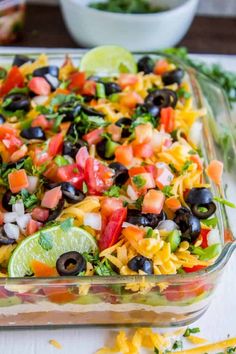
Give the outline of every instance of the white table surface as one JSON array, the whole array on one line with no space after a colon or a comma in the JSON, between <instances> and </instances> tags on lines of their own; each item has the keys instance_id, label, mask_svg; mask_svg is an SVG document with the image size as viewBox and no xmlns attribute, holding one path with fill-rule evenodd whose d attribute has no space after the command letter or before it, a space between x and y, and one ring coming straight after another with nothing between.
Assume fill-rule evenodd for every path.
<instances>
[{"instance_id":1,"label":"white table surface","mask_svg":"<svg viewBox=\"0 0 236 354\"><path fill-rule=\"evenodd\" d=\"M111 333L119 329L110 327L105 328L85 327L79 327L77 328L56 329L22 330L0 330L0 351L4 354L52 354L56 353L67 354L94 354L98 348L102 347L109 338ZM194 323L194 327L201 327L201 336L212 341L217 341L225 338L229 335L236 338L236 251L227 266L223 277L221 283L218 288L211 306L201 319ZM199 57L210 62L215 61L220 62L226 69L236 71L236 56L221 56L203 55ZM50 339L54 339L61 343L63 349L59 350L48 343Z\"/></svg>"}]
</instances>

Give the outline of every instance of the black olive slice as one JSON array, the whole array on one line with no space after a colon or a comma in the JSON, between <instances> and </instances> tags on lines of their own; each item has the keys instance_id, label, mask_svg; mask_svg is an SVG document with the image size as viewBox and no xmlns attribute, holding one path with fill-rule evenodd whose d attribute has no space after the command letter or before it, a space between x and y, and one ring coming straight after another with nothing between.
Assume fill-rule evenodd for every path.
<instances>
[{"instance_id":1,"label":"black olive slice","mask_svg":"<svg viewBox=\"0 0 236 354\"><path fill-rule=\"evenodd\" d=\"M13 205L9 204L12 196L14 196L12 192L9 190L8 190L3 194L2 199L2 205L4 209L10 212L12 211L12 206Z\"/></svg>"},{"instance_id":2,"label":"black olive slice","mask_svg":"<svg viewBox=\"0 0 236 354\"><path fill-rule=\"evenodd\" d=\"M116 93L120 93L122 90L119 84L118 84L114 82L105 82L107 83L103 83L105 88L105 92L106 96L108 96Z\"/></svg>"},{"instance_id":3,"label":"black olive slice","mask_svg":"<svg viewBox=\"0 0 236 354\"><path fill-rule=\"evenodd\" d=\"M46 140L46 137L44 132L41 127L31 127L29 128L23 129L20 134L21 136L22 137L29 140L33 139L42 140Z\"/></svg>"},{"instance_id":4,"label":"black olive slice","mask_svg":"<svg viewBox=\"0 0 236 354\"><path fill-rule=\"evenodd\" d=\"M85 198L85 194L82 192L76 189L73 185L68 182L64 182L62 183L61 184L61 190L64 197L68 203L74 204L80 202Z\"/></svg>"},{"instance_id":5,"label":"black olive slice","mask_svg":"<svg viewBox=\"0 0 236 354\"><path fill-rule=\"evenodd\" d=\"M58 216L59 218L59 216L63 210L64 206L65 203L64 198L61 198L56 208L56 209L50 211L49 216L47 220L47 222L48 222L55 220Z\"/></svg>"},{"instance_id":6,"label":"black olive slice","mask_svg":"<svg viewBox=\"0 0 236 354\"><path fill-rule=\"evenodd\" d=\"M148 56L143 56L138 62L138 71L140 72L144 72L144 74L149 74L153 72L155 63L154 62L152 58Z\"/></svg>"},{"instance_id":7,"label":"black olive slice","mask_svg":"<svg viewBox=\"0 0 236 354\"><path fill-rule=\"evenodd\" d=\"M82 254L79 254L81 253L75 251L71 251L63 254L59 257L56 263L56 268L58 273L62 276L75 276L82 272L86 270L86 261Z\"/></svg>"},{"instance_id":8,"label":"black olive slice","mask_svg":"<svg viewBox=\"0 0 236 354\"><path fill-rule=\"evenodd\" d=\"M204 188L192 188L187 195L186 202L191 205L197 204L195 205L206 204L211 203L213 199L213 195L210 189L206 188L202 187Z\"/></svg>"},{"instance_id":9,"label":"black olive slice","mask_svg":"<svg viewBox=\"0 0 236 354\"><path fill-rule=\"evenodd\" d=\"M148 226L154 229L155 228L158 226L159 222L165 220L166 218L166 216L164 212L159 213L161 214L145 213L147 214L142 213L138 210L134 209L128 209L127 217L126 221L129 223L140 226Z\"/></svg>"},{"instance_id":10,"label":"black olive slice","mask_svg":"<svg viewBox=\"0 0 236 354\"><path fill-rule=\"evenodd\" d=\"M5 104L4 108L9 111L14 112L18 110L22 110L26 112L28 112L30 108L30 100L28 96L22 93L13 93L5 96L3 101Z\"/></svg>"},{"instance_id":11,"label":"black olive slice","mask_svg":"<svg viewBox=\"0 0 236 354\"><path fill-rule=\"evenodd\" d=\"M152 260L147 258L143 256L135 256L127 264L130 269L137 272L140 270L141 270L147 274L151 275L152 273L153 275L153 264Z\"/></svg>"},{"instance_id":12,"label":"black olive slice","mask_svg":"<svg viewBox=\"0 0 236 354\"><path fill-rule=\"evenodd\" d=\"M8 245L13 244L17 241L16 240L8 237L7 236L5 233L4 229L2 228L0 228L0 245Z\"/></svg>"},{"instance_id":13,"label":"black olive slice","mask_svg":"<svg viewBox=\"0 0 236 354\"><path fill-rule=\"evenodd\" d=\"M95 116L103 118L105 117L105 114L102 113L98 111L87 106L83 105L82 108L82 110L86 115L91 116Z\"/></svg>"},{"instance_id":14,"label":"black olive slice","mask_svg":"<svg viewBox=\"0 0 236 354\"><path fill-rule=\"evenodd\" d=\"M19 67L23 65L28 62L34 62L35 60L24 55L15 55L12 65L12 66L16 66Z\"/></svg>"},{"instance_id":15,"label":"black olive slice","mask_svg":"<svg viewBox=\"0 0 236 354\"><path fill-rule=\"evenodd\" d=\"M81 111L81 104L79 103L75 104L74 102L67 102L61 105L60 106L58 110L59 113L64 115L63 121L71 121L79 115Z\"/></svg>"},{"instance_id":16,"label":"black olive slice","mask_svg":"<svg viewBox=\"0 0 236 354\"><path fill-rule=\"evenodd\" d=\"M200 235L201 229L201 225L199 220L196 216L192 215L191 211L186 208L182 207L176 211L175 216L173 221L178 225L180 230L182 234L181 236L181 240L185 240L191 243L194 243L199 235Z\"/></svg>"},{"instance_id":17,"label":"black olive slice","mask_svg":"<svg viewBox=\"0 0 236 354\"><path fill-rule=\"evenodd\" d=\"M145 104L150 107L151 106L155 106L159 108L160 109L165 108L170 106L174 108L175 108L176 105L178 100L177 95L174 91L167 89L163 89L161 90L156 90L151 92L145 99Z\"/></svg>"},{"instance_id":18,"label":"black olive slice","mask_svg":"<svg viewBox=\"0 0 236 354\"><path fill-rule=\"evenodd\" d=\"M49 66L45 66L34 70L33 72L33 76L36 77L44 77L48 74L49 74L54 77L58 78L59 76L59 68L57 66L53 65Z\"/></svg>"},{"instance_id":19,"label":"black olive slice","mask_svg":"<svg viewBox=\"0 0 236 354\"><path fill-rule=\"evenodd\" d=\"M196 204L191 206L192 213L198 218L201 219L206 219L213 215L214 214L216 210L216 206L214 202L211 202L207 204L202 204L198 205Z\"/></svg>"},{"instance_id":20,"label":"black olive slice","mask_svg":"<svg viewBox=\"0 0 236 354\"><path fill-rule=\"evenodd\" d=\"M184 71L182 69L178 68L178 69L167 72L162 75L162 80L165 86L166 85L171 85L175 83L180 84L181 84L182 80L184 76Z\"/></svg>"},{"instance_id":21,"label":"black olive slice","mask_svg":"<svg viewBox=\"0 0 236 354\"><path fill-rule=\"evenodd\" d=\"M6 119L5 118L1 113L0 116L0 124L1 124L5 123Z\"/></svg>"},{"instance_id":22,"label":"black olive slice","mask_svg":"<svg viewBox=\"0 0 236 354\"><path fill-rule=\"evenodd\" d=\"M120 126L118 127L122 127L122 136L121 134L122 138L124 138L129 137L131 134L130 129L131 123L132 125L132 120L129 118L123 117L125 118L120 118L120 119L116 121L115 125Z\"/></svg>"},{"instance_id":23,"label":"black olive slice","mask_svg":"<svg viewBox=\"0 0 236 354\"><path fill-rule=\"evenodd\" d=\"M114 182L117 186L121 186L120 187L126 183L129 178L129 176L128 169L123 165L117 162L111 162L113 163L109 164L109 168L113 169L115 171L114 178Z\"/></svg>"}]
</instances>

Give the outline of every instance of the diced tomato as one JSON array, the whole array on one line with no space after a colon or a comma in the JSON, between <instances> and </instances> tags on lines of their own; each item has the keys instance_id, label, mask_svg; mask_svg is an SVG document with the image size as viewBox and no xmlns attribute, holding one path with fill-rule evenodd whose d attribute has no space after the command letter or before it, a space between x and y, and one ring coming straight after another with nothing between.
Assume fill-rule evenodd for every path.
<instances>
[{"instance_id":1,"label":"diced tomato","mask_svg":"<svg viewBox=\"0 0 236 354\"><path fill-rule=\"evenodd\" d=\"M133 109L138 105L136 104L141 104L143 103L143 99L137 92L133 91L131 92L127 92L123 93L121 97L120 98L120 105L124 106L128 108Z\"/></svg>"},{"instance_id":2,"label":"diced tomato","mask_svg":"<svg viewBox=\"0 0 236 354\"><path fill-rule=\"evenodd\" d=\"M190 268L187 267L183 267L183 270L187 273L191 273L199 271L207 267L205 266L199 265L195 265L197 266L194 266Z\"/></svg>"},{"instance_id":3,"label":"diced tomato","mask_svg":"<svg viewBox=\"0 0 236 354\"><path fill-rule=\"evenodd\" d=\"M116 148L115 153L116 161L128 167L132 164L133 160L133 151L132 146L128 145L126 146L120 146Z\"/></svg>"},{"instance_id":4,"label":"diced tomato","mask_svg":"<svg viewBox=\"0 0 236 354\"><path fill-rule=\"evenodd\" d=\"M47 169L43 172L43 176L52 181L57 182L58 180L57 174L58 172L58 167L56 163L54 162L50 162L50 164L45 168Z\"/></svg>"},{"instance_id":5,"label":"diced tomato","mask_svg":"<svg viewBox=\"0 0 236 354\"><path fill-rule=\"evenodd\" d=\"M41 202L41 206L46 208L53 209L58 205L59 201L62 197L61 185L50 190L46 191L43 197Z\"/></svg>"},{"instance_id":6,"label":"diced tomato","mask_svg":"<svg viewBox=\"0 0 236 354\"><path fill-rule=\"evenodd\" d=\"M151 144L149 143L144 143L140 144L137 144L133 145L133 148L134 156L138 158L151 158L149 157L153 156L153 148Z\"/></svg>"},{"instance_id":7,"label":"diced tomato","mask_svg":"<svg viewBox=\"0 0 236 354\"><path fill-rule=\"evenodd\" d=\"M152 174L153 178L156 179L157 175L157 169L155 165L146 165L145 168L146 171Z\"/></svg>"},{"instance_id":8,"label":"diced tomato","mask_svg":"<svg viewBox=\"0 0 236 354\"><path fill-rule=\"evenodd\" d=\"M113 141L118 142L120 141L122 132L122 128L114 124L110 124L107 129L107 132L112 135L111 136Z\"/></svg>"},{"instance_id":9,"label":"diced tomato","mask_svg":"<svg viewBox=\"0 0 236 354\"><path fill-rule=\"evenodd\" d=\"M201 295L206 291L207 291L211 289L211 285L207 284L203 281L194 281L196 282L191 282L184 285L172 285L167 288L163 293L164 294L168 301L177 301L186 300L192 298L197 298L195 297Z\"/></svg>"},{"instance_id":10,"label":"diced tomato","mask_svg":"<svg viewBox=\"0 0 236 354\"><path fill-rule=\"evenodd\" d=\"M203 169L203 162L199 155L195 154L197 155L192 155L190 156L190 160L194 163L196 163L198 167L198 170L202 171Z\"/></svg>"},{"instance_id":11,"label":"diced tomato","mask_svg":"<svg viewBox=\"0 0 236 354\"><path fill-rule=\"evenodd\" d=\"M68 303L76 300L78 296L77 294L71 292L69 287L63 286L48 286L42 289L44 293L48 298L51 302L60 303L58 304Z\"/></svg>"},{"instance_id":12,"label":"diced tomato","mask_svg":"<svg viewBox=\"0 0 236 354\"><path fill-rule=\"evenodd\" d=\"M104 134L104 130L103 128L100 128L96 129L90 132L83 136L83 140L85 140L88 144L89 145L96 144L102 140L103 139L102 136L103 132Z\"/></svg>"},{"instance_id":13,"label":"diced tomato","mask_svg":"<svg viewBox=\"0 0 236 354\"><path fill-rule=\"evenodd\" d=\"M10 70L0 89L0 93L2 97L3 96L7 94L14 88L19 87L17 88L22 88L24 85L24 77L21 72L19 68L17 66L13 66Z\"/></svg>"},{"instance_id":14,"label":"diced tomato","mask_svg":"<svg viewBox=\"0 0 236 354\"><path fill-rule=\"evenodd\" d=\"M96 82L91 80L86 80L84 84L82 90L82 95L87 96L95 96L96 94Z\"/></svg>"},{"instance_id":15,"label":"diced tomato","mask_svg":"<svg viewBox=\"0 0 236 354\"><path fill-rule=\"evenodd\" d=\"M110 187L111 187L113 183L112 176L112 170L107 167L101 163L97 160L91 157L90 157L86 160L85 171L85 181L88 187L89 194L95 195L99 195L104 192Z\"/></svg>"},{"instance_id":16,"label":"diced tomato","mask_svg":"<svg viewBox=\"0 0 236 354\"><path fill-rule=\"evenodd\" d=\"M137 242L143 239L145 235L145 230L143 229L141 229L135 226L128 226L128 227L123 229L122 232L122 233L124 236L134 248L137 244Z\"/></svg>"},{"instance_id":17,"label":"diced tomato","mask_svg":"<svg viewBox=\"0 0 236 354\"><path fill-rule=\"evenodd\" d=\"M32 127L36 127L38 126L45 130L50 129L52 126L51 122L47 120L45 116L41 114L42 115L40 115L33 120L31 124Z\"/></svg>"},{"instance_id":18,"label":"diced tomato","mask_svg":"<svg viewBox=\"0 0 236 354\"><path fill-rule=\"evenodd\" d=\"M174 197L169 197L171 198L166 199L165 204L168 209L174 212L180 208L181 208L181 203L178 199Z\"/></svg>"},{"instance_id":19,"label":"diced tomato","mask_svg":"<svg viewBox=\"0 0 236 354\"><path fill-rule=\"evenodd\" d=\"M162 60L157 61L154 68L154 73L157 75L161 75L168 71L169 66L168 62L164 59L160 59Z\"/></svg>"},{"instance_id":20,"label":"diced tomato","mask_svg":"<svg viewBox=\"0 0 236 354\"><path fill-rule=\"evenodd\" d=\"M122 208L115 210L112 215L111 215L105 228L101 235L99 242L99 247L101 251L114 245L118 240L121 233L122 225L125 220L126 220L127 214L127 209L125 208Z\"/></svg>"},{"instance_id":21,"label":"diced tomato","mask_svg":"<svg viewBox=\"0 0 236 354\"><path fill-rule=\"evenodd\" d=\"M33 158L33 162L35 164L33 165L40 166L45 163L49 162L49 161L53 158L49 156L48 152L44 151L42 148L36 147L34 150L32 158Z\"/></svg>"},{"instance_id":22,"label":"diced tomato","mask_svg":"<svg viewBox=\"0 0 236 354\"><path fill-rule=\"evenodd\" d=\"M145 181L145 183L141 188L136 185L133 180L134 179L131 179L132 183L132 185L137 191L142 193L148 189L151 189L156 187L155 182L153 177L151 173L146 172L138 175L136 176L139 176L141 180Z\"/></svg>"},{"instance_id":23,"label":"diced tomato","mask_svg":"<svg viewBox=\"0 0 236 354\"><path fill-rule=\"evenodd\" d=\"M169 186L174 177L173 175L168 168L160 168L158 167L157 171L156 184L159 189L163 189L165 185L166 186Z\"/></svg>"},{"instance_id":24,"label":"diced tomato","mask_svg":"<svg viewBox=\"0 0 236 354\"><path fill-rule=\"evenodd\" d=\"M208 246L208 235L210 231L210 229L201 229L200 237L202 240L201 247L203 248L207 248Z\"/></svg>"},{"instance_id":25,"label":"diced tomato","mask_svg":"<svg viewBox=\"0 0 236 354\"><path fill-rule=\"evenodd\" d=\"M86 79L86 74L83 72L74 72L70 77L70 83L68 87L69 90L72 91L76 91L76 92L82 89L85 83Z\"/></svg>"},{"instance_id":26,"label":"diced tomato","mask_svg":"<svg viewBox=\"0 0 236 354\"><path fill-rule=\"evenodd\" d=\"M143 166L137 166L139 167L134 167L130 168L128 172L130 177L132 177L136 175L143 174L141 173L146 173L147 171L145 167Z\"/></svg>"},{"instance_id":27,"label":"diced tomato","mask_svg":"<svg viewBox=\"0 0 236 354\"><path fill-rule=\"evenodd\" d=\"M208 166L206 170L206 171L208 175L215 184L220 185L222 180L223 170L224 165L223 164L221 161L216 160L212 160Z\"/></svg>"},{"instance_id":28,"label":"diced tomato","mask_svg":"<svg viewBox=\"0 0 236 354\"><path fill-rule=\"evenodd\" d=\"M25 144L21 146L20 149L11 154L11 159L10 157L11 162L15 162L22 158L27 154L28 150L27 146Z\"/></svg>"},{"instance_id":29,"label":"diced tomato","mask_svg":"<svg viewBox=\"0 0 236 354\"><path fill-rule=\"evenodd\" d=\"M121 200L118 198L113 198L105 197L101 202L101 212L102 216L108 217L113 214L114 211L118 209L121 209L123 206L122 200Z\"/></svg>"},{"instance_id":30,"label":"diced tomato","mask_svg":"<svg viewBox=\"0 0 236 354\"><path fill-rule=\"evenodd\" d=\"M27 225L26 231L26 235L32 235L38 231L40 227L40 223L39 223L36 221L32 219L31 219Z\"/></svg>"},{"instance_id":31,"label":"diced tomato","mask_svg":"<svg viewBox=\"0 0 236 354\"><path fill-rule=\"evenodd\" d=\"M164 194L160 191L152 189L147 192L147 193L144 197L142 209L143 214L144 213L151 213L160 214L163 208L164 202L165 202L165 198Z\"/></svg>"},{"instance_id":32,"label":"diced tomato","mask_svg":"<svg viewBox=\"0 0 236 354\"><path fill-rule=\"evenodd\" d=\"M48 82L47 82L45 78L41 77L34 77L29 81L28 86L31 91L37 95L47 96L49 95L51 91L51 87Z\"/></svg>"},{"instance_id":33,"label":"diced tomato","mask_svg":"<svg viewBox=\"0 0 236 354\"><path fill-rule=\"evenodd\" d=\"M145 143L149 143L152 139L153 133L153 128L151 124L149 123L145 124L138 125L135 129L135 135L136 139L135 141L139 144Z\"/></svg>"},{"instance_id":34,"label":"diced tomato","mask_svg":"<svg viewBox=\"0 0 236 354\"><path fill-rule=\"evenodd\" d=\"M164 126L165 132L170 133L174 130L175 124L175 112L173 108L171 107L161 108L161 114L160 123Z\"/></svg>"},{"instance_id":35,"label":"diced tomato","mask_svg":"<svg viewBox=\"0 0 236 354\"><path fill-rule=\"evenodd\" d=\"M0 140L4 139L5 137L10 135L11 136L17 136L17 130L8 124L6 122L5 124L1 124L0 127Z\"/></svg>"},{"instance_id":36,"label":"diced tomato","mask_svg":"<svg viewBox=\"0 0 236 354\"><path fill-rule=\"evenodd\" d=\"M86 161L89 157L90 156L88 152L87 147L83 146L84 147L81 147L76 155L76 162L78 166L84 170L86 163Z\"/></svg>"},{"instance_id":37,"label":"diced tomato","mask_svg":"<svg viewBox=\"0 0 236 354\"><path fill-rule=\"evenodd\" d=\"M28 178L25 170L23 169L19 169L21 170L16 170L10 173L9 172L8 178L9 186L12 193L17 193L24 189L28 188L29 184Z\"/></svg>"},{"instance_id":38,"label":"diced tomato","mask_svg":"<svg viewBox=\"0 0 236 354\"><path fill-rule=\"evenodd\" d=\"M34 260L31 261L31 268L33 272L35 277L53 277L58 276L58 274L55 267L50 267L50 266L44 263L34 259Z\"/></svg>"},{"instance_id":39,"label":"diced tomato","mask_svg":"<svg viewBox=\"0 0 236 354\"><path fill-rule=\"evenodd\" d=\"M50 156L54 157L60 153L62 149L63 141L63 134L61 133L59 133L55 135L49 140L48 152Z\"/></svg>"},{"instance_id":40,"label":"diced tomato","mask_svg":"<svg viewBox=\"0 0 236 354\"><path fill-rule=\"evenodd\" d=\"M64 134L65 136L71 124L71 122L63 122L60 124L60 128L61 132L65 133Z\"/></svg>"},{"instance_id":41,"label":"diced tomato","mask_svg":"<svg viewBox=\"0 0 236 354\"><path fill-rule=\"evenodd\" d=\"M80 167L76 164L72 164L70 165L62 166L58 168L57 175L57 180L60 182L68 182L72 184L76 188L80 190L82 189L82 187L84 180L84 174Z\"/></svg>"},{"instance_id":42,"label":"diced tomato","mask_svg":"<svg viewBox=\"0 0 236 354\"><path fill-rule=\"evenodd\" d=\"M3 139L2 138L2 142L8 151L8 152L13 153L19 149L23 144L22 140L16 136L11 134L6 133Z\"/></svg>"},{"instance_id":43,"label":"diced tomato","mask_svg":"<svg viewBox=\"0 0 236 354\"><path fill-rule=\"evenodd\" d=\"M49 210L47 209L42 208L38 207L37 207L33 209L31 215L33 219L40 222L44 222L48 219L49 215Z\"/></svg>"},{"instance_id":44,"label":"diced tomato","mask_svg":"<svg viewBox=\"0 0 236 354\"><path fill-rule=\"evenodd\" d=\"M120 85L122 89L126 88L126 87L135 85L138 81L138 79L137 75L133 74L121 74L118 80L118 84Z\"/></svg>"}]
</instances>

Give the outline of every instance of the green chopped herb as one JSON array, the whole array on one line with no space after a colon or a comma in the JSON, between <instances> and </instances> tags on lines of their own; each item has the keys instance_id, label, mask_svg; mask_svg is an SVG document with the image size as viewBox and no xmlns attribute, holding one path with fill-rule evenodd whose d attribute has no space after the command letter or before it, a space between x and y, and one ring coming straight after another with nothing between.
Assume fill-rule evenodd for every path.
<instances>
[{"instance_id":1,"label":"green chopped herb","mask_svg":"<svg viewBox=\"0 0 236 354\"><path fill-rule=\"evenodd\" d=\"M2 107L5 108L11 104L12 102L12 98L8 97L10 98L6 98L6 100L2 102Z\"/></svg>"},{"instance_id":2,"label":"green chopped herb","mask_svg":"<svg viewBox=\"0 0 236 354\"><path fill-rule=\"evenodd\" d=\"M66 232L72 227L74 223L74 219L73 218L69 218L67 219L60 224L61 229L65 232Z\"/></svg>"},{"instance_id":3,"label":"green chopped herb","mask_svg":"<svg viewBox=\"0 0 236 354\"><path fill-rule=\"evenodd\" d=\"M176 174L178 172L173 163L169 163L169 165L168 165L173 173Z\"/></svg>"},{"instance_id":4,"label":"green chopped herb","mask_svg":"<svg viewBox=\"0 0 236 354\"><path fill-rule=\"evenodd\" d=\"M14 205L18 200L22 200L25 208L27 209L31 209L33 207L38 204L39 201L36 195L34 194L30 194L27 190L23 189L22 189L20 194L16 195L17 196L12 196L9 203L10 205Z\"/></svg>"},{"instance_id":5,"label":"green chopped herb","mask_svg":"<svg viewBox=\"0 0 236 354\"><path fill-rule=\"evenodd\" d=\"M46 231L41 231L39 235L39 237L38 242L43 249L47 251L53 248L53 240L51 234Z\"/></svg>"},{"instance_id":6,"label":"green chopped herb","mask_svg":"<svg viewBox=\"0 0 236 354\"><path fill-rule=\"evenodd\" d=\"M83 181L82 190L85 195L88 191L88 188L86 183L84 182Z\"/></svg>"},{"instance_id":7,"label":"green chopped herb","mask_svg":"<svg viewBox=\"0 0 236 354\"><path fill-rule=\"evenodd\" d=\"M236 353L236 347L230 347L226 349L226 354L231 354Z\"/></svg>"},{"instance_id":8,"label":"green chopped herb","mask_svg":"<svg viewBox=\"0 0 236 354\"><path fill-rule=\"evenodd\" d=\"M150 227L149 227L146 232L146 238L152 238L154 233L153 229Z\"/></svg>"},{"instance_id":9,"label":"green chopped herb","mask_svg":"<svg viewBox=\"0 0 236 354\"><path fill-rule=\"evenodd\" d=\"M54 160L57 165L57 166L62 167L60 166L65 166L70 164L68 160L63 156L59 155L57 155Z\"/></svg>"},{"instance_id":10,"label":"green chopped herb","mask_svg":"<svg viewBox=\"0 0 236 354\"><path fill-rule=\"evenodd\" d=\"M182 87L177 90L177 94L178 98L190 99L189 98L191 97L191 93L187 91L186 90L186 89Z\"/></svg>"},{"instance_id":11,"label":"green chopped herb","mask_svg":"<svg viewBox=\"0 0 236 354\"><path fill-rule=\"evenodd\" d=\"M7 76L7 72L5 68L0 67L0 80L6 79L4 78Z\"/></svg>"},{"instance_id":12,"label":"green chopped herb","mask_svg":"<svg viewBox=\"0 0 236 354\"><path fill-rule=\"evenodd\" d=\"M152 127L156 127L157 123L156 120L151 114L147 113L137 114L137 113L133 115L132 118L133 121L130 128L130 131L133 132L135 128L136 127L142 124L145 124L150 123L154 126Z\"/></svg>"},{"instance_id":13,"label":"green chopped herb","mask_svg":"<svg viewBox=\"0 0 236 354\"><path fill-rule=\"evenodd\" d=\"M186 161L183 166L181 170L181 173L183 173L187 172L189 168L192 163L192 161Z\"/></svg>"},{"instance_id":14,"label":"green chopped herb","mask_svg":"<svg viewBox=\"0 0 236 354\"><path fill-rule=\"evenodd\" d=\"M137 175L133 177L132 180L134 184L135 184L137 188L141 188L145 186L146 182L146 181L141 175Z\"/></svg>"},{"instance_id":15,"label":"green chopped herb","mask_svg":"<svg viewBox=\"0 0 236 354\"><path fill-rule=\"evenodd\" d=\"M118 93L114 93L116 94L113 94L108 97L111 102L116 103L119 101L120 95Z\"/></svg>"},{"instance_id":16,"label":"green chopped herb","mask_svg":"<svg viewBox=\"0 0 236 354\"><path fill-rule=\"evenodd\" d=\"M194 150L191 150L187 153L190 155L196 155L198 153Z\"/></svg>"},{"instance_id":17,"label":"green chopped herb","mask_svg":"<svg viewBox=\"0 0 236 354\"><path fill-rule=\"evenodd\" d=\"M117 274L112 268L108 260L107 259L103 262L98 262L98 264L99 265L95 266L95 273L100 276L110 276L117 275Z\"/></svg>"},{"instance_id":18,"label":"green chopped herb","mask_svg":"<svg viewBox=\"0 0 236 354\"><path fill-rule=\"evenodd\" d=\"M96 83L96 94L98 98L106 98L105 87L103 83Z\"/></svg>"},{"instance_id":19,"label":"green chopped herb","mask_svg":"<svg viewBox=\"0 0 236 354\"><path fill-rule=\"evenodd\" d=\"M200 260L206 261L216 257L220 254L221 250L222 249L221 244L217 243L218 244L214 244L204 249L200 247L193 247L192 252L193 254L198 255Z\"/></svg>"},{"instance_id":20,"label":"green chopped herb","mask_svg":"<svg viewBox=\"0 0 236 354\"><path fill-rule=\"evenodd\" d=\"M183 348L183 342L180 340L176 340L173 345L172 349L174 350L178 350L178 349L182 350Z\"/></svg>"},{"instance_id":21,"label":"green chopped herb","mask_svg":"<svg viewBox=\"0 0 236 354\"><path fill-rule=\"evenodd\" d=\"M142 207L144 196L140 196L135 202L135 208L139 210L143 209L142 208Z\"/></svg>"},{"instance_id":22,"label":"green chopped herb","mask_svg":"<svg viewBox=\"0 0 236 354\"><path fill-rule=\"evenodd\" d=\"M224 199L219 197L214 197L213 199L223 205L225 205L232 208L236 208L236 205L235 204Z\"/></svg>"},{"instance_id":23,"label":"green chopped herb","mask_svg":"<svg viewBox=\"0 0 236 354\"><path fill-rule=\"evenodd\" d=\"M202 206L198 206L197 208L199 212L204 213L208 211L208 209Z\"/></svg>"},{"instance_id":24,"label":"green chopped herb","mask_svg":"<svg viewBox=\"0 0 236 354\"><path fill-rule=\"evenodd\" d=\"M170 186L164 186L164 189L163 187L162 191L166 198L172 197L174 194L172 192L172 187Z\"/></svg>"},{"instance_id":25,"label":"green chopped herb","mask_svg":"<svg viewBox=\"0 0 236 354\"><path fill-rule=\"evenodd\" d=\"M210 227L215 228L217 226L218 222L218 221L217 217L212 217L214 218L203 220L201 220L201 224L202 223L207 226Z\"/></svg>"},{"instance_id":26,"label":"green chopped herb","mask_svg":"<svg viewBox=\"0 0 236 354\"><path fill-rule=\"evenodd\" d=\"M191 328L188 327L183 335L184 337L188 337L192 334L200 333L200 329L199 327Z\"/></svg>"},{"instance_id":27,"label":"green chopped herb","mask_svg":"<svg viewBox=\"0 0 236 354\"><path fill-rule=\"evenodd\" d=\"M53 106L59 106L65 103L71 102L76 100L76 95L74 94L67 95L65 94L59 94L52 98L50 105L51 104Z\"/></svg>"},{"instance_id":28,"label":"green chopped herb","mask_svg":"<svg viewBox=\"0 0 236 354\"><path fill-rule=\"evenodd\" d=\"M114 197L118 198L120 195L121 188L118 186L114 185L110 187L104 194L106 196L110 197Z\"/></svg>"}]
</instances>

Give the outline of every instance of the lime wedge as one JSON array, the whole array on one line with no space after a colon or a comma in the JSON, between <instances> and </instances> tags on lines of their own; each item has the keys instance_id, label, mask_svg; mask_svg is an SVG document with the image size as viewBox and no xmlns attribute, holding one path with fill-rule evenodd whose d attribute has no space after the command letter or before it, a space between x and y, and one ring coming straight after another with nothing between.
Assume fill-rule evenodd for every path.
<instances>
[{"instance_id":1,"label":"lime wedge","mask_svg":"<svg viewBox=\"0 0 236 354\"><path fill-rule=\"evenodd\" d=\"M117 74L122 73L137 73L137 67L135 59L131 53L127 50L121 47L117 46L101 46L93 49L89 51L85 54L81 60L80 65L80 70L85 72L89 75L99 74L101 76L108 76Z\"/></svg>"},{"instance_id":2,"label":"lime wedge","mask_svg":"<svg viewBox=\"0 0 236 354\"><path fill-rule=\"evenodd\" d=\"M66 231L59 225L47 228L46 228L27 238L15 249L10 259L8 269L9 277L23 277L26 275L31 273L31 269L30 264L33 259L40 261L50 266L55 266L56 262L60 255L70 251L76 251L82 253L94 253L97 249L97 245L93 236L83 229L76 227L71 227Z\"/></svg>"}]
</instances>

